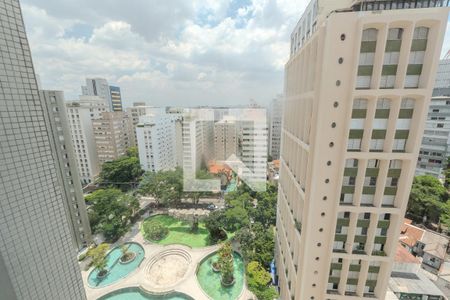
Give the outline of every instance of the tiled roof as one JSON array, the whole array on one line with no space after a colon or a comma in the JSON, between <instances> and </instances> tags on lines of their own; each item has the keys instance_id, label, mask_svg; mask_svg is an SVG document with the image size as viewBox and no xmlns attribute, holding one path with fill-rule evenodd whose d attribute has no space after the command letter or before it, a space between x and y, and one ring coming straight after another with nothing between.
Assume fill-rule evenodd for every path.
<instances>
[{"instance_id":1,"label":"tiled roof","mask_svg":"<svg viewBox=\"0 0 450 300\"><path fill-rule=\"evenodd\" d=\"M416 243L416 242L421 240L425 231L425 230L419 228L410 224L411 223L404 223L402 226L399 241L404 244L408 245L409 247L413 247Z\"/></svg>"},{"instance_id":2,"label":"tiled roof","mask_svg":"<svg viewBox=\"0 0 450 300\"><path fill-rule=\"evenodd\" d=\"M420 264L420 261L399 243L398 242L395 258L395 262L400 263L413 263Z\"/></svg>"}]
</instances>

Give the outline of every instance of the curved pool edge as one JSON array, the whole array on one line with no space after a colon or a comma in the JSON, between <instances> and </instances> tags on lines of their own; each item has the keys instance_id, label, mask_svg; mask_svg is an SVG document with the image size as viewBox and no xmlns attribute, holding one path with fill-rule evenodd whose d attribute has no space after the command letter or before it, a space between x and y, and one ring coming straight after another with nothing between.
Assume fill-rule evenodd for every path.
<instances>
[{"instance_id":1,"label":"curved pool edge","mask_svg":"<svg viewBox=\"0 0 450 300\"><path fill-rule=\"evenodd\" d=\"M199 267L200 269L201 264L208 260L211 257L217 254L219 250L217 248L217 250L209 252L209 253L201 258L198 263L196 267L195 274L196 279L195 281L198 287L201 291L207 298L211 300L215 300L204 290L200 283L198 275ZM241 299L246 289L247 289L245 264L243 255L238 251L233 249L233 253L238 254L240 257L242 261L243 265L243 275L242 284L243 284L240 292L236 299L237 300Z\"/></svg>"},{"instance_id":2,"label":"curved pool edge","mask_svg":"<svg viewBox=\"0 0 450 300\"><path fill-rule=\"evenodd\" d=\"M94 272L96 268L94 266L90 272L89 273L86 278L86 281L87 287L93 289L98 290L107 287L111 287L112 285L120 283L122 280L132 275L138 271L142 264L146 259L146 254L144 246L137 242L131 241L130 242L126 242L122 244L135 244L139 246L142 249L143 253L142 259L133 271L130 272L124 276L113 282L103 285L96 286L92 286L89 281L90 275L91 277L92 272ZM110 249L106 255L106 257L115 250L120 248L121 245L118 245L111 249Z\"/></svg>"},{"instance_id":3,"label":"curved pool edge","mask_svg":"<svg viewBox=\"0 0 450 300\"><path fill-rule=\"evenodd\" d=\"M133 286L129 287L126 287L116 290L110 292L96 299L97 300L107 300L111 297L113 296L117 296L123 293L130 292L137 292L145 295L144 296L154 297L172 297L176 296L183 297L187 300L195 300L195 299L188 295L184 293L180 292L176 290L172 290L165 292L159 292L149 291L144 288L141 286Z\"/></svg>"}]
</instances>

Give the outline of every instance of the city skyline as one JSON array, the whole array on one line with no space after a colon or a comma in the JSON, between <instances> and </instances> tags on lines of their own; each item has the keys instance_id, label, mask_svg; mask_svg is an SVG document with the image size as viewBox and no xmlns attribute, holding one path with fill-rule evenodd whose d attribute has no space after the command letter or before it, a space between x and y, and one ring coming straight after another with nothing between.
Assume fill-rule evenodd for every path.
<instances>
[{"instance_id":1,"label":"city skyline","mask_svg":"<svg viewBox=\"0 0 450 300\"><path fill-rule=\"evenodd\" d=\"M191 106L224 103L232 105L246 103L252 99L266 106L279 93L283 91L283 69L289 55L289 34L309 1L289 1L285 0L271 1L192 1L188 3L181 1L173 1L161 7L150 1L134 1L131 5L115 1L108 3L101 1L39 1L25 0L22 4L26 28L29 35L36 71L40 76L44 89L64 90L66 100L75 100L81 93L80 87L87 77L101 77L107 79L111 84L121 86L125 107L130 107L134 101L146 101L150 105L174 105ZM450 38L448 32L442 53L450 49Z\"/></svg>"}]
</instances>

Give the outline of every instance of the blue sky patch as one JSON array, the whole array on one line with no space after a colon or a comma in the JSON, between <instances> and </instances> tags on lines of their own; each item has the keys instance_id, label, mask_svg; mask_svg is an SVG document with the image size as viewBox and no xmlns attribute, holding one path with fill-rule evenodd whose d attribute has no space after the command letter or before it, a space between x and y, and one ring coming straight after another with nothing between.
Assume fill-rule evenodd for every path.
<instances>
[{"instance_id":1,"label":"blue sky patch","mask_svg":"<svg viewBox=\"0 0 450 300\"><path fill-rule=\"evenodd\" d=\"M67 38L83 38L87 39L91 37L93 32L93 27L90 25L83 23L78 23L73 26L65 31L64 37Z\"/></svg>"}]
</instances>

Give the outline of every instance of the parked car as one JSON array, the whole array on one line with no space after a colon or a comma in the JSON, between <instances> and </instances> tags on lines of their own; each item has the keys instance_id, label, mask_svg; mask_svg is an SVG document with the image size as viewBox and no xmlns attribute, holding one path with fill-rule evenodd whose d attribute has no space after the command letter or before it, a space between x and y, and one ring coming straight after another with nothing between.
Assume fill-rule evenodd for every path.
<instances>
[{"instance_id":1,"label":"parked car","mask_svg":"<svg viewBox=\"0 0 450 300\"><path fill-rule=\"evenodd\" d=\"M218 207L217 206L213 204L209 204L207 207L208 210L212 211L217 209Z\"/></svg>"}]
</instances>

